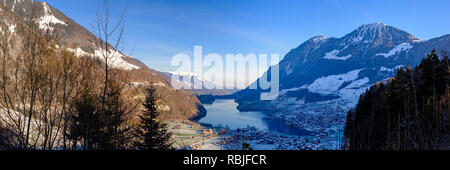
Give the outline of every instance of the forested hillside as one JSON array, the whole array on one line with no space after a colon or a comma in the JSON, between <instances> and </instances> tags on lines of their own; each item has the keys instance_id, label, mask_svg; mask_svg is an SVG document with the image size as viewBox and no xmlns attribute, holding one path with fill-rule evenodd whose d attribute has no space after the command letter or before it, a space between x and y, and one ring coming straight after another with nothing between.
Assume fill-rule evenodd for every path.
<instances>
[{"instance_id":1,"label":"forested hillside","mask_svg":"<svg viewBox=\"0 0 450 170\"><path fill-rule=\"evenodd\" d=\"M442 149L441 146L448 146L442 144L448 142L449 114L450 91L449 87L450 83L449 59L445 52L441 52L441 59L434 49L415 69L409 67L398 70L398 74L394 77L384 82L380 82L373 86L362 95L355 110L349 112L346 124L345 134L348 144L348 149L355 150L415 150Z\"/></svg>"},{"instance_id":2,"label":"forested hillside","mask_svg":"<svg viewBox=\"0 0 450 170\"><path fill-rule=\"evenodd\" d=\"M120 48L124 37L124 15L115 22L110 22L109 9L108 1L99 4L96 20L96 33L91 33L87 30L45 2L26 0L5 0L0 3L0 15L2 19L0 23L0 149L36 149L40 150L69 149L109 150L114 149L134 149L133 145L139 137L133 131L137 126L146 122L139 121L144 109L142 105L148 95L145 90L152 87L155 99L151 107L159 113L157 118L152 117L152 121L159 121L167 119L188 119L198 116L200 103L192 91L184 90L175 90L170 85L168 77L148 68L139 61L123 53Z\"/></svg>"}]
</instances>

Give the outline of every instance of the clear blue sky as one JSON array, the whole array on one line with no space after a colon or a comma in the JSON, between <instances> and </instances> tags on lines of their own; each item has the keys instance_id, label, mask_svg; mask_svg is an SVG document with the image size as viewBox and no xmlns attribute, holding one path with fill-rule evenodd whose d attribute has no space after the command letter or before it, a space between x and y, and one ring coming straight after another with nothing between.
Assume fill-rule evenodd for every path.
<instances>
[{"instance_id":1,"label":"clear blue sky","mask_svg":"<svg viewBox=\"0 0 450 170\"><path fill-rule=\"evenodd\" d=\"M142 61L150 67L162 71L170 71L175 69L170 64L172 56L178 53L193 53L193 45L202 45L204 54L213 52L223 55L230 53L280 53L282 57L291 49L296 47L313 36L321 35L339 37L351 32L359 26L377 21L405 30L421 39L429 39L450 33L450 0L444 0L188 0L112 0L113 9L120 9L120 6L128 6L128 12L126 34L126 52ZM88 29L92 29L97 5L96 0L44 0Z\"/></svg>"}]
</instances>

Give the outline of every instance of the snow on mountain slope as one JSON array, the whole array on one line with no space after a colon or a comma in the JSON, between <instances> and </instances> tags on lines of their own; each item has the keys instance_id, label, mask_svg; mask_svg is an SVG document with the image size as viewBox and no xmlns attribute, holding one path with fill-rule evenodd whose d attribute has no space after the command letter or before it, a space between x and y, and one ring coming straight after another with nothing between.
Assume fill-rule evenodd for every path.
<instances>
[{"instance_id":1,"label":"snow on mountain slope","mask_svg":"<svg viewBox=\"0 0 450 170\"><path fill-rule=\"evenodd\" d=\"M327 76L316 79L312 84L308 85L304 85L301 87L281 90L281 98L289 92L293 92L301 90L306 90L310 93L314 93L319 94L323 96L330 95L338 96L349 100L353 100L356 98L370 86L370 78L366 77L358 79L360 72L365 69L357 69L359 70L354 70L344 74Z\"/></svg>"},{"instance_id":2,"label":"snow on mountain slope","mask_svg":"<svg viewBox=\"0 0 450 170\"><path fill-rule=\"evenodd\" d=\"M15 31L16 25L11 25L7 28L9 28L10 33L14 33Z\"/></svg>"},{"instance_id":3,"label":"snow on mountain slope","mask_svg":"<svg viewBox=\"0 0 450 170\"><path fill-rule=\"evenodd\" d=\"M337 38L321 36L313 37L288 53L280 63L280 91L306 86L312 87L309 92L320 94L337 94L339 90L346 87L340 87L342 84L347 85L361 79L369 78L368 84L372 84L390 77L392 73L390 70L400 65L415 65L424 57L426 53L430 52L433 48L430 44L437 40L420 41L412 35L400 29L381 23L376 22L371 24L362 25L355 30L341 38ZM236 93L238 101L259 101L261 90L255 90L247 89ZM360 70L359 74L354 74L351 80L340 80L335 78L351 73L356 70ZM439 47L450 49L450 47L438 46ZM301 94L298 98L302 98Z\"/></svg>"},{"instance_id":4,"label":"snow on mountain slope","mask_svg":"<svg viewBox=\"0 0 450 170\"><path fill-rule=\"evenodd\" d=\"M307 86L307 88L310 92L327 95L328 94L332 94L338 91L341 86L346 82L350 82L355 80L358 78L359 74L362 69L357 69L359 70L354 70L344 74L328 76L326 77L322 77L317 79L311 84Z\"/></svg>"},{"instance_id":5,"label":"snow on mountain slope","mask_svg":"<svg viewBox=\"0 0 450 170\"><path fill-rule=\"evenodd\" d=\"M355 44L359 43L363 40L365 40L364 43L367 43L375 41L378 37L379 39L379 35L384 34L385 28L387 26L386 24L375 22L377 23L372 24L364 25L359 28L356 30L357 34L350 39L351 44Z\"/></svg>"},{"instance_id":6,"label":"snow on mountain slope","mask_svg":"<svg viewBox=\"0 0 450 170\"><path fill-rule=\"evenodd\" d=\"M337 38L321 36L311 38L296 48L290 51L279 64L280 72L280 95L269 102L260 100L261 94L268 91L259 89L246 89L235 93L236 100L239 104L238 109L246 111L269 111L274 116L280 118L287 124L300 128L304 128L314 132L319 136L324 145L334 146L339 129L343 127L346 115L351 108L355 107L360 95L377 82L383 82L394 75L398 68L410 65L415 66L433 49L440 51L450 51L450 34L425 41L420 40L407 32L385 24L376 22L371 24L363 25L343 37Z\"/></svg>"},{"instance_id":7,"label":"snow on mountain slope","mask_svg":"<svg viewBox=\"0 0 450 170\"><path fill-rule=\"evenodd\" d=\"M99 50L95 50L94 57L96 57L104 61L104 57L102 57L107 55L110 56L109 63L108 63L111 67L118 68L126 70L140 69L141 68L128 62L123 59L126 57L127 57L120 52L112 49L111 48L107 54L106 51L101 49L97 49Z\"/></svg>"},{"instance_id":8,"label":"snow on mountain slope","mask_svg":"<svg viewBox=\"0 0 450 170\"><path fill-rule=\"evenodd\" d=\"M100 61L104 61L102 55L104 51L95 45L99 40L95 35L49 4L44 2L28 0L0 0L0 32L2 37L7 32L13 33L15 43L16 48L12 50L12 54L18 54L21 41L24 36L24 30L35 32L37 36L41 35L45 35L54 31L58 33L58 44L55 44L55 48L65 48L79 56L88 56L96 58ZM131 96L125 96L132 98L145 97L145 88L151 85L155 86L158 94L162 94L165 96L161 100L164 109L167 113L163 115L163 119L188 119L196 117L199 115L204 115L204 110L194 92L190 90L174 90L167 76L149 68L145 64L138 60L131 57L120 51L115 51L110 44L108 50L112 55L108 62L111 67L118 68L118 73L126 72L128 76L126 84L137 88L136 93Z\"/></svg>"},{"instance_id":9,"label":"snow on mountain slope","mask_svg":"<svg viewBox=\"0 0 450 170\"><path fill-rule=\"evenodd\" d=\"M404 41L417 41L418 39L411 35L394 27L382 23L376 22L375 23L363 25L361 26L351 33L342 38L347 45L369 44L373 46L390 46L394 43L398 43Z\"/></svg>"},{"instance_id":10,"label":"snow on mountain slope","mask_svg":"<svg viewBox=\"0 0 450 170\"><path fill-rule=\"evenodd\" d=\"M213 83L203 79L202 76L199 75L194 73L188 72L167 72L169 73L164 73L172 79L173 77L174 76L179 78L176 83L179 83L184 84L185 87L187 87L191 88L195 90L196 87L202 87L202 89L208 87L208 88L212 87L216 87L215 86Z\"/></svg>"},{"instance_id":11,"label":"snow on mountain slope","mask_svg":"<svg viewBox=\"0 0 450 170\"><path fill-rule=\"evenodd\" d=\"M338 93L341 98L354 101L357 101L360 95L365 92L365 90L369 88L372 84L370 84L370 80L368 77L364 77L364 78L353 81L351 84L340 90L339 91Z\"/></svg>"},{"instance_id":12,"label":"snow on mountain slope","mask_svg":"<svg viewBox=\"0 0 450 170\"><path fill-rule=\"evenodd\" d=\"M201 80L202 79L200 75L190 72L167 72L173 75L184 76L191 77L195 77Z\"/></svg>"},{"instance_id":13,"label":"snow on mountain slope","mask_svg":"<svg viewBox=\"0 0 450 170\"><path fill-rule=\"evenodd\" d=\"M50 8L46 2L42 2L44 10L44 16L41 17L35 22L39 23L39 28L45 30L50 29L52 32L54 29L55 28L50 25L54 24L52 25L56 24L67 25L66 23L60 20L56 17L53 14Z\"/></svg>"},{"instance_id":14,"label":"snow on mountain slope","mask_svg":"<svg viewBox=\"0 0 450 170\"><path fill-rule=\"evenodd\" d=\"M346 56L336 56L342 51L336 50L334 50L325 54L325 57L322 58L333 60L342 60L344 61L352 57L352 55L350 54Z\"/></svg>"},{"instance_id":15,"label":"snow on mountain slope","mask_svg":"<svg viewBox=\"0 0 450 170\"><path fill-rule=\"evenodd\" d=\"M4 17L10 17L12 16L17 20L31 21L37 24L37 28L41 30L34 30L39 33L39 31L52 33L56 30L62 34L61 40L64 41L59 46L67 48L71 47L75 45L75 51L72 49L77 55L81 55L81 54L100 58L101 50L95 47L95 42L98 41L97 37L86 29L78 24L74 21L66 16L58 10L50 6L48 3L44 2L28 0L4 0L0 2L0 9L6 9L2 12ZM120 52L115 52L111 59L109 64L113 67L126 70L140 69L141 67L129 61L136 60L129 56L125 55ZM19 22L14 25L8 28L14 32L15 28ZM110 50L112 53L114 50Z\"/></svg>"},{"instance_id":16,"label":"snow on mountain slope","mask_svg":"<svg viewBox=\"0 0 450 170\"><path fill-rule=\"evenodd\" d=\"M383 57L387 58L391 56L393 56L401 52L406 52L412 48L414 47L410 44L412 43L403 43L399 45L398 45L391 50L387 53L379 53L375 55L380 56L385 56Z\"/></svg>"},{"instance_id":17,"label":"snow on mountain slope","mask_svg":"<svg viewBox=\"0 0 450 170\"><path fill-rule=\"evenodd\" d=\"M397 70L398 69L400 69L404 67L404 65L399 65L393 68L390 68L382 67L381 66L380 71L393 72Z\"/></svg>"},{"instance_id":18,"label":"snow on mountain slope","mask_svg":"<svg viewBox=\"0 0 450 170\"><path fill-rule=\"evenodd\" d=\"M222 87L222 88L217 88L221 86L219 86L210 81L203 79L203 77L197 74L189 72L169 72L165 73L162 74L165 74L170 79L170 83L175 83L175 86L192 88L193 91L198 95L230 95L242 89L226 89ZM179 79L174 82L172 82L172 78L177 78ZM197 87L202 87L200 88L195 88Z\"/></svg>"},{"instance_id":19,"label":"snow on mountain slope","mask_svg":"<svg viewBox=\"0 0 450 170\"><path fill-rule=\"evenodd\" d=\"M131 64L123 59L128 56L123 55L121 52L110 49L108 54L110 57L109 61L108 62L109 66L116 68L127 70L140 69L140 67L135 65ZM99 50L95 50L95 53L90 53L86 52L80 48L73 49L69 48L68 49L68 50L74 53L75 53L75 55L79 57L86 56L94 57L104 61L104 56L106 51L98 49Z\"/></svg>"}]
</instances>

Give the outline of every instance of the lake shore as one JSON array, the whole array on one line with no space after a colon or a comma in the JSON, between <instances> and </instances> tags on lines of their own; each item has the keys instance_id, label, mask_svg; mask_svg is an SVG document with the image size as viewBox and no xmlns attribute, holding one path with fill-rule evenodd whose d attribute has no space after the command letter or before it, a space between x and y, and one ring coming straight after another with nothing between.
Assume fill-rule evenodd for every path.
<instances>
[{"instance_id":1,"label":"lake shore","mask_svg":"<svg viewBox=\"0 0 450 170\"><path fill-rule=\"evenodd\" d=\"M237 109L237 104L234 100L226 99L217 99L214 103L205 105L208 114L198 121L172 121L170 127L173 134L176 149L218 150L238 150L247 149L242 147L244 143L249 144L252 149L259 150L332 150L339 149L340 144L335 138L337 137L333 127L323 130L317 127L323 127L322 120L329 120L329 118L311 119L299 119L302 120L309 120L306 124L309 130L306 130L306 126L299 127L299 122L304 122L306 121L292 122L299 118L286 115L280 117L280 113L274 113L266 111L252 112L242 112ZM209 130L212 132L205 135L205 130ZM290 121L290 125L285 124ZM315 114L310 115L312 118Z\"/></svg>"},{"instance_id":2,"label":"lake shore","mask_svg":"<svg viewBox=\"0 0 450 170\"><path fill-rule=\"evenodd\" d=\"M173 148L180 150L245 150L249 149L242 146L244 143L248 144L254 150L318 150L329 149L323 143L314 136L302 136L288 135L275 132L260 130L254 127L243 128L232 130L228 130L218 127L206 127L194 122L186 121L168 121L169 129L173 134L172 140L174 143ZM214 131L210 134L203 134L204 130L212 129Z\"/></svg>"}]
</instances>

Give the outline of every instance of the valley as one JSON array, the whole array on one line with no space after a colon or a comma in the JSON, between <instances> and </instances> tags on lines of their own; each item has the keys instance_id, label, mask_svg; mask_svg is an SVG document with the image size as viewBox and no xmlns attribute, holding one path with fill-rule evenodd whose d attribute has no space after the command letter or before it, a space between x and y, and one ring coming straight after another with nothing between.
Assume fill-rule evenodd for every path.
<instances>
[{"instance_id":1,"label":"valley","mask_svg":"<svg viewBox=\"0 0 450 170\"><path fill-rule=\"evenodd\" d=\"M342 101L334 101L322 103L315 105L304 105L293 109L308 111L307 113L291 114L270 114L277 112L246 111L239 111L237 108L237 103L230 99L217 99L214 103L205 105L207 112L206 117L200 119L198 126L204 125L200 130L191 131L192 135L187 138L204 137L198 139L198 142L188 146L198 149L212 149L216 150L225 149L241 149L243 143L248 143L253 149L260 150L306 150L339 149L339 139L343 140L343 129L346 115L344 109L338 110L332 110L332 108L339 106ZM212 135L203 136L199 134L209 127L216 132ZM186 126L193 130L192 126ZM227 143L224 145L217 143ZM329 105L334 102L334 105Z\"/></svg>"},{"instance_id":2,"label":"valley","mask_svg":"<svg viewBox=\"0 0 450 170\"><path fill-rule=\"evenodd\" d=\"M182 4L194 9L187 11L169 8L173 3L136 2L155 7L153 14L136 6L130 11L132 27L125 26L127 13L108 1L100 1L96 17L87 17L66 6L67 15L47 1L19 0L2 0L0 7L0 150L230 150L379 150L437 149L448 148L449 110L449 70L450 34L433 35L423 39L416 37L417 30L402 22L391 25L367 19L355 20L347 27L322 27L319 22L310 20L312 27L298 26L299 18L284 17L271 22L282 22L289 26L278 28L265 25L255 29L253 25L271 19L257 15L228 16L209 11L198 15L199 7ZM128 54L125 47L132 48L132 43L124 42L126 29L130 28L131 39L135 39L139 53ZM87 28L86 18L92 19L93 28ZM213 21L234 23L229 25L220 23L206 24ZM231 86L226 89L210 88L224 85ZM236 23L241 17L249 20ZM317 35L317 33L338 35L334 36ZM298 32L300 27L308 30ZM116 18L112 24L110 18Z\"/></svg>"}]
</instances>

